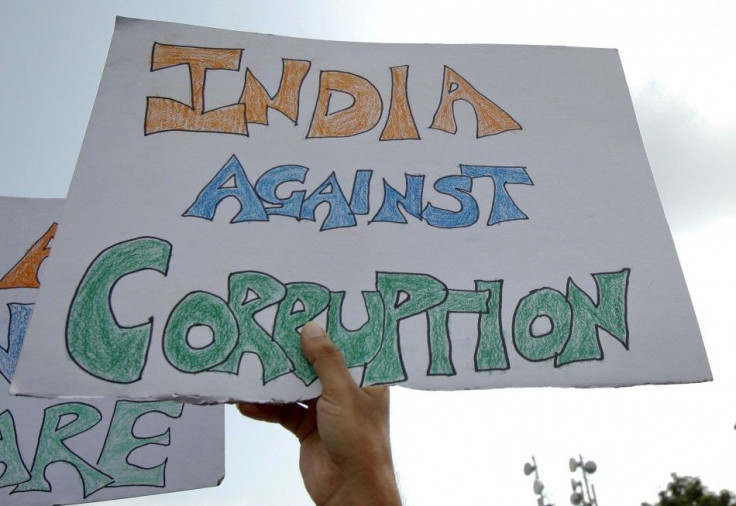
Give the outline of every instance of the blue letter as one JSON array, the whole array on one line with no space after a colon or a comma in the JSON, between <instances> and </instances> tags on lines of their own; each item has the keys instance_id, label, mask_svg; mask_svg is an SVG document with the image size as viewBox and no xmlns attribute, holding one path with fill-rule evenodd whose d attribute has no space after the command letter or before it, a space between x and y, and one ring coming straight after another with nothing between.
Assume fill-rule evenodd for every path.
<instances>
[{"instance_id":1,"label":"blue letter","mask_svg":"<svg viewBox=\"0 0 736 506\"><path fill-rule=\"evenodd\" d=\"M424 210L423 216L429 225L441 228L453 228L466 227L473 224L478 220L479 212L477 204L475 200L469 192L472 190L472 179L466 176L447 176L439 179L435 182L434 187L438 192L448 195L459 201L461 207L459 211L451 211L435 207L429 202Z\"/></svg>"},{"instance_id":2,"label":"blue letter","mask_svg":"<svg viewBox=\"0 0 736 506\"><path fill-rule=\"evenodd\" d=\"M23 342L26 331L33 309L33 304L23 304L11 303L7 305L10 313L8 336L8 346L7 351L0 346L0 373L10 382L13 376Z\"/></svg>"},{"instance_id":3,"label":"blue letter","mask_svg":"<svg viewBox=\"0 0 736 506\"><path fill-rule=\"evenodd\" d=\"M472 178L487 177L492 177L495 188L491 214L487 224L491 225L505 221L524 219L529 219L518 207L510 197L505 186L507 183L533 185L533 183L523 167L472 166L460 164L461 174Z\"/></svg>"},{"instance_id":4,"label":"blue letter","mask_svg":"<svg viewBox=\"0 0 736 506\"><path fill-rule=\"evenodd\" d=\"M421 212L424 175L413 175L405 174L406 188L406 193L402 195L384 180L384 200L377 214L373 218L372 222L384 222L407 223L403 214L399 209L400 204L409 214L421 220Z\"/></svg>"},{"instance_id":5,"label":"blue letter","mask_svg":"<svg viewBox=\"0 0 736 506\"><path fill-rule=\"evenodd\" d=\"M230 222L235 223L246 221L269 221L266 212L247 178L244 169L234 154L208 184L202 190L194 202L183 216L193 216L203 218L211 221L215 214L216 208L223 199L232 196L240 202L241 210Z\"/></svg>"},{"instance_id":6,"label":"blue letter","mask_svg":"<svg viewBox=\"0 0 736 506\"><path fill-rule=\"evenodd\" d=\"M315 210L317 206L323 203L328 203L330 207L329 212L321 227L320 231L336 228L356 226L356 221L353 215L333 172L304 202L301 211L301 218L313 221L315 220Z\"/></svg>"},{"instance_id":7,"label":"blue letter","mask_svg":"<svg viewBox=\"0 0 736 506\"><path fill-rule=\"evenodd\" d=\"M287 182L296 182L303 183L307 172L309 168L299 165L282 165L273 168L266 172L257 180L255 188L258 195L262 200L276 207L265 208L266 214L290 216L294 218L299 219L301 207L306 193L304 190L293 192L288 198L284 199L279 198L276 194L277 189L280 184Z\"/></svg>"},{"instance_id":8,"label":"blue letter","mask_svg":"<svg viewBox=\"0 0 736 506\"><path fill-rule=\"evenodd\" d=\"M353 188L350 203L350 207L353 213L354 214L361 215L368 214L369 210L369 187L372 175L372 170L357 170L355 174Z\"/></svg>"}]
</instances>

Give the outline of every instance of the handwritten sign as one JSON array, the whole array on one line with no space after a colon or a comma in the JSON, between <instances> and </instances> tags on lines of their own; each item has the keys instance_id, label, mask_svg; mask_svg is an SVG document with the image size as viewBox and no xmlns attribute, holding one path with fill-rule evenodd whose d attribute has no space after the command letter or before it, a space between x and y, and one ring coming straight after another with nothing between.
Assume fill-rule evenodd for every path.
<instances>
[{"instance_id":1,"label":"handwritten sign","mask_svg":"<svg viewBox=\"0 0 736 506\"><path fill-rule=\"evenodd\" d=\"M224 475L224 424L222 408L184 405L173 401L130 402L125 400L73 399L54 401L9 396L7 392L30 319L39 285L39 273L50 251L63 201L59 199L28 199L0 197L3 241L0 245L0 269L4 274L0 279L0 328L5 329L0 340L0 473L0 503L8 505L39 505L75 503L162 493L217 485Z\"/></svg>"},{"instance_id":2,"label":"handwritten sign","mask_svg":"<svg viewBox=\"0 0 736 506\"><path fill-rule=\"evenodd\" d=\"M317 394L316 375L301 353L297 331L312 318L325 324L361 384L399 384L428 390L520 386L611 386L708 380L710 373L697 324L644 152L616 50L554 47L360 44L292 39L128 19L119 19L65 213L65 222L12 388L26 394L59 395L68 392L197 400L292 400Z\"/></svg>"}]
</instances>

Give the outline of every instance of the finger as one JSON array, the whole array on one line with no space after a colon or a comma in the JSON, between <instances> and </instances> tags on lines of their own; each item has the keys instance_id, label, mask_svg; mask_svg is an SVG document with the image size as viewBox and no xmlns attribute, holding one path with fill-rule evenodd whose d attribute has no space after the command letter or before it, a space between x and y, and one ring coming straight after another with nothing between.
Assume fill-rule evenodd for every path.
<instances>
[{"instance_id":1,"label":"finger","mask_svg":"<svg viewBox=\"0 0 736 506\"><path fill-rule=\"evenodd\" d=\"M340 351L327 334L316 322L308 322L301 330L301 343L304 354L314 368L322 384L323 395L341 397L350 394L353 390L357 390L358 386L350 375L344 359Z\"/></svg>"},{"instance_id":2,"label":"finger","mask_svg":"<svg viewBox=\"0 0 736 506\"><path fill-rule=\"evenodd\" d=\"M308 413L307 408L296 403L282 404L238 403L237 407L240 413L245 416L256 420L279 424L294 434L302 441Z\"/></svg>"},{"instance_id":3,"label":"finger","mask_svg":"<svg viewBox=\"0 0 736 506\"><path fill-rule=\"evenodd\" d=\"M360 390L370 397L375 399L383 403L388 404L390 396L389 389L387 386L371 386L367 387L364 387Z\"/></svg>"}]
</instances>

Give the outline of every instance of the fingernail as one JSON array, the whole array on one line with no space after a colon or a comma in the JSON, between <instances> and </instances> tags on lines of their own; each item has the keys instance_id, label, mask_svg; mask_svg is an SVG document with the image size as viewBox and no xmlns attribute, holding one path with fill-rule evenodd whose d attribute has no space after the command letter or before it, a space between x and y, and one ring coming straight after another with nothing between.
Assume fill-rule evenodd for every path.
<instances>
[{"instance_id":1,"label":"fingernail","mask_svg":"<svg viewBox=\"0 0 736 506\"><path fill-rule=\"evenodd\" d=\"M241 415L251 418L257 417L262 414L262 410L261 406L262 405L244 402L242 403L237 403L236 406Z\"/></svg>"},{"instance_id":2,"label":"fingernail","mask_svg":"<svg viewBox=\"0 0 736 506\"><path fill-rule=\"evenodd\" d=\"M250 413L254 411L253 406L249 404L243 403L237 403L236 406L239 412L242 414L247 416Z\"/></svg>"},{"instance_id":3,"label":"fingernail","mask_svg":"<svg viewBox=\"0 0 736 506\"><path fill-rule=\"evenodd\" d=\"M315 322L311 321L304 325L301 332L304 337L309 338L315 338L321 336L325 334L325 332L320 325Z\"/></svg>"}]
</instances>

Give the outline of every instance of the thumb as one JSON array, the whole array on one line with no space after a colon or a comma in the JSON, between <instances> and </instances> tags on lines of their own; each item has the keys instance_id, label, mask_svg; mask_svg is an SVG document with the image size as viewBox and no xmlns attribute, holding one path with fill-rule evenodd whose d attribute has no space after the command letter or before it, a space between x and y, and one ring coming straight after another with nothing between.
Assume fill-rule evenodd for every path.
<instances>
[{"instance_id":1,"label":"thumb","mask_svg":"<svg viewBox=\"0 0 736 506\"><path fill-rule=\"evenodd\" d=\"M323 395L332 396L339 398L348 395L350 391L358 388L356 383L350 375L344 359L339 349L321 326L314 322L309 322L301 329L301 342L303 353L314 368L321 382Z\"/></svg>"}]
</instances>

